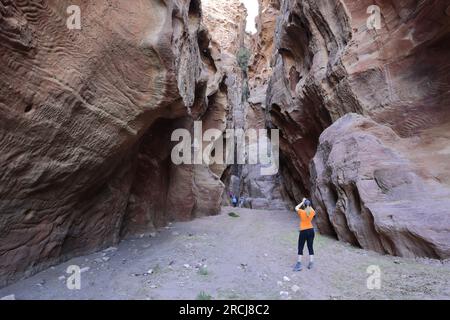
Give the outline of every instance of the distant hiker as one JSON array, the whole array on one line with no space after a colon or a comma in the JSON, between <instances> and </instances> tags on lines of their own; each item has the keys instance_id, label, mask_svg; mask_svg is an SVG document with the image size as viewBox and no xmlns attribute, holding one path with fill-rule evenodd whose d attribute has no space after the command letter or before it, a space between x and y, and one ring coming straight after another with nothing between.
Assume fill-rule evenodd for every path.
<instances>
[{"instance_id":1,"label":"distant hiker","mask_svg":"<svg viewBox=\"0 0 450 320\"><path fill-rule=\"evenodd\" d=\"M233 207L236 207L238 203L238 199L234 194L231 196L231 200Z\"/></svg>"},{"instance_id":2,"label":"distant hiker","mask_svg":"<svg viewBox=\"0 0 450 320\"><path fill-rule=\"evenodd\" d=\"M300 229L298 243L298 261L294 267L294 271L302 271L302 265L303 249L306 241L308 247L309 255L309 260L308 269L312 269L314 262L314 253L313 244L315 233L312 221L315 215L315 212L311 205L311 202L307 199L303 197L303 201L295 207L295 211L296 211L300 219Z\"/></svg>"},{"instance_id":3,"label":"distant hiker","mask_svg":"<svg viewBox=\"0 0 450 320\"><path fill-rule=\"evenodd\" d=\"M239 201L239 207L242 208L244 207L245 202L245 198L243 197L241 197Z\"/></svg>"}]
</instances>

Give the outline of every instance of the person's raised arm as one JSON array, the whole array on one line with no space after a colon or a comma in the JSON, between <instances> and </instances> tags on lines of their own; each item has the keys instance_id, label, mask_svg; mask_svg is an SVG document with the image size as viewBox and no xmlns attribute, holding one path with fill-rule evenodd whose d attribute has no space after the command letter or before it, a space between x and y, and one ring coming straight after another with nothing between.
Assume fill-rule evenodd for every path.
<instances>
[{"instance_id":1,"label":"person's raised arm","mask_svg":"<svg viewBox=\"0 0 450 320\"><path fill-rule=\"evenodd\" d=\"M303 205L306 199L304 197L302 201L302 202L295 207L295 212L299 212L298 211Z\"/></svg>"}]
</instances>

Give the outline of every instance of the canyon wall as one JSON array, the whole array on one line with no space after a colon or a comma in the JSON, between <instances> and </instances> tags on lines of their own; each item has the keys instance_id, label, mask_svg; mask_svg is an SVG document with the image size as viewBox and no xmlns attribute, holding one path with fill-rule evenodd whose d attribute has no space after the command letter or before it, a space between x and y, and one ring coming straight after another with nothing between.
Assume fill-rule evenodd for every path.
<instances>
[{"instance_id":1,"label":"canyon wall","mask_svg":"<svg viewBox=\"0 0 450 320\"><path fill-rule=\"evenodd\" d=\"M150 230L174 219L185 220L201 215L218 213L224 187L218 176L206 165L173 165L170 160L172 130L178 127L192 130L193 120L212 118L214 122L227 121L223 110L224 88L211 56L208 33L201 24L201 2L196 0L101 1L20 1L0 0L0 164L0 286L74 256L109 246L118 242L121 236ZM81 30L68 28L66 23L69 16L67 9L70 5L78 5L81 10Z\"/></svg>"},{"instance_id":2,"label":"canyon wall","mask_svg":"<svg viewBox=\"0 0 450 320\"><path fill-rule=\"evenodd\" d=\"M240 49L245 46L246 39L245 28L246 17L247 15L245 7L241 4L239 0L202 0L203 12L203 20L205 27L209 32L211 37L211 49L214 53L213 58L218 70L223 78L222 86L227 90L223 102L226 109L225 116L226 120L220 127L211 123L210 128L220 129L223 135L219 142L228 147L227 139L232 138L227 136L226 131L228 129L242 128L244 124L243 116L244 110L242 98L245 81L245 77L238 63L237 56ZM222 195L221 203L224 205L231 205L230 193L239 195L239 186L233 183L236 179L237 166L229 163L222 164L213 164L212 167L214 171L221 179L227 188Z\"/></svg>"},{"instance_id":3,"label":"canyon wall","mask_svg":"<svg viewBox=\"0 0 450 320\"><path fill-rule=\"evenodd\" d=\"M265 129L265 116L260 107L255 107L249 100L249 86L253 79L253 74L249 68L252 57L254 55L253 40L249 34L245 32L247 15L246 7L238 0L203 0L205 26L211 34L211 44L215 52L221 52L214 57L215 62L225 79L224 83L227 89L227 98L228 112L226 129L234 129L248 131L252 130ZM227 192L223 194L222 204L230 205L230 195L235 195L244 200L243 205L248 208L281 209L286 208L282 199L282 183L279 175L261 176L261 164L249 164L249 150L257 151L258 145L248 141L245 164L238 164L237 155L235 155L234 164L229 165L221 168L221 179L225 183ZM234 150L238 148L237 143Z\"/></svg>"},{"instance_id":4,"label":"canyon wall","mask_svg":"<svg viewBox=\"0 0 450 320\"><path fill-rule=\"evenodd\" d=\"M249 93L248 104L246 108L246 123L248 128L261 129L259 128L276 129L272 124L268 112L266 101L266 94L270 78L273 72L271 62L274 51L275 40L274 33L277 17L279 14L279 2L276 0L261 0L259 3L259 14L256 18L256 26L257 32L252 36L250 46L253 55L251 63L249 67ZM245 188L250 195L255 199L255 203L252 207L259 209L268 208L279 210L280 209L289 209L294 204L285 189L286 181L281 173L285 166L282 162L279 165L279 170L277 174L268 176L261 175L261 166L248 166L245 175Z\"/></svg>"},{"instance_id":5,"label":"canyon wall","mask_svg":"<svg viewBox=\"0 0 450 320\"><path fill-rule=\"evenodd\" d=\"M303 196L311 196L318 211L317 223L320 231L362 247L396 255L446 258L450 256L450 210L448 204L450 185L449 172L450 80L448 71L450 67L450 4L443 0L417 1L376 1L380 14L380 28L370 28L366 21L375 10L369 8L375 1L282 0L271 2L273 10L267 10L260 19L269 29L260 28L259 46L271 51L269 38L275 10L279 10L273 32L275 41L270 66L272 70L266 93L265 110L271 126L281 129L282 170L287 193L298 203ZM255 68L261 76L256 81L255 89L267 80L267 54L263 49L264 58L257 57ZM341 118L350 113L361 115ZM267 7L267 0L260 0Z\"/></svg>"}]
</instances>

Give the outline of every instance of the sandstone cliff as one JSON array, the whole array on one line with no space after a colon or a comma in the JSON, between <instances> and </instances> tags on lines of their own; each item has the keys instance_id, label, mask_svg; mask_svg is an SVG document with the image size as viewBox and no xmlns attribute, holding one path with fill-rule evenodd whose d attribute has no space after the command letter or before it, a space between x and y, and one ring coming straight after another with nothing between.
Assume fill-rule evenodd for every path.
<instances>
[{"instance_id":1,"label":"sandstone cliff","mask_svg":"<svg viewBox=\"0 0 450 320\"><path fill-rule=\"evenodd\" d=\"M286 0L279 2L280 11L275 28L275 47L271 65L273 70L267 92L266 102L270 120L282 133L283 173L286 189L297 202L305 195L311 194L315 205L319 208L319 230L359 246L398 255L413 255L448 258L450 245L450 210L446 201L450 184L449 176L448 129L450 125L450 80L448 76L450 49L450 24L448 1L377 1L381 14L381 29L368 29L367 22L373 1L334 1ZM384 127L387 133L379 137L367 132L365 126L381 128L369 121L347 118L323 133L325 129L347 113L356 113L372 119ZM271 15L261 18L268 21ZM260 39L260 46L267 42Z\"/></svg>"}]
</instances>

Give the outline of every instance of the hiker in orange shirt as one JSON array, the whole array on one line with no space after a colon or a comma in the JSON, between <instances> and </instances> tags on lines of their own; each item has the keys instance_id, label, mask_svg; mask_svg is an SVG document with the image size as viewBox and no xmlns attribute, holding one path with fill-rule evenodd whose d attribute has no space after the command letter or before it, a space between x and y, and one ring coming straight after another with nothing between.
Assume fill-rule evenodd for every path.
<instances>
[{"instance_id":1,"label":"hiker in orange shirt","mask_svg":"<svg viewBox=\"0 0 450 320\"><path fill-rule=\"evenodd\" d=\"M306 241L308 247L309 255L309 260L308 269L312 269L314 262L314 254L313 243L315 234L313 225L312 224L312 220L315 215L315 210L311 207L311 203L308 199L304 198L300 204L296 206L295 210L299 216L300 220L300 229L298 243L298 261L294 267L294 271L302 271L302 265L303 249Z\"/></svg>"}]
</instances>

